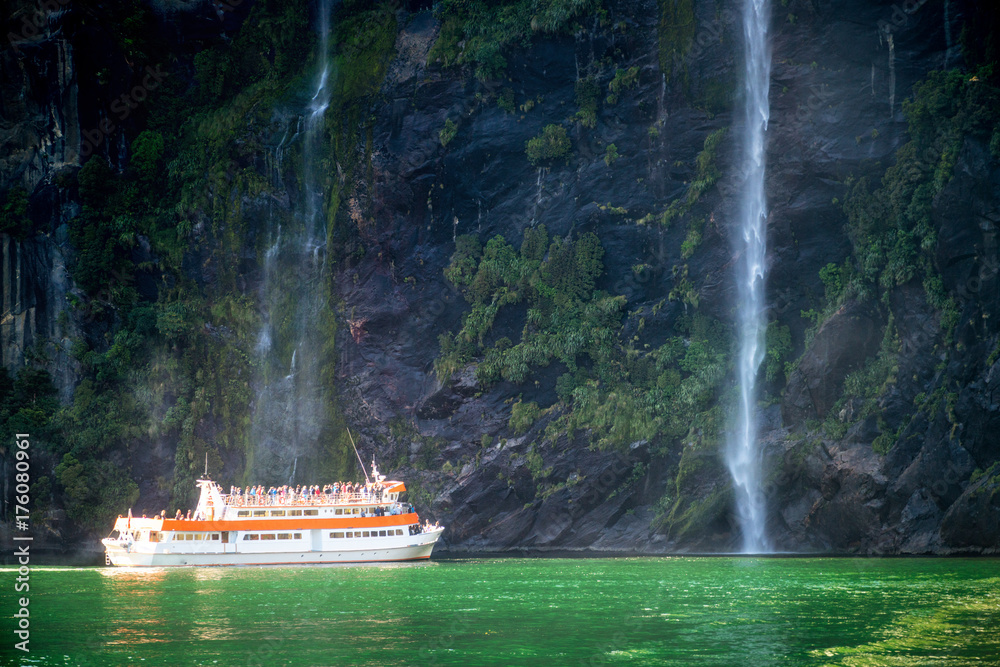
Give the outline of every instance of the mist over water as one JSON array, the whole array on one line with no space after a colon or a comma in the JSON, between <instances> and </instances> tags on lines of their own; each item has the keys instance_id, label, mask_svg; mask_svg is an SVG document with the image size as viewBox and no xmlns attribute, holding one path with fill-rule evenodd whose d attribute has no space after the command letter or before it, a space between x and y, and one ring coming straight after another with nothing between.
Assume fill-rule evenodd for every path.
<instances>
[{"instance_id":1,"label":"mist over water","mask_svg":"<svg viewBox=\"0 0 1000 667\"><path fill-rule=\"evenodd\" d=\"M744 0L743 15L745 62L744 118L742 149L744 183L739 212L740 258L737 271L738 379L740 394L736 426L730 430L725 458L733 479L738 515L743 536L743 551L747 553L768 552L770 548L765 533L765 509L761 483L761 454L759 450L756 408L756 379L764 354L764 298L767 212L764 189L765 167L765 136L769 115L768 95L771 60L768 39L770 5L768 0Z\"/></svg>"},{"instance_id":2,"label":"mist over water","mask_svg":"<svg viewBox=\"0 0 1000 667\"><path fill-rule=\"evenodd\" d=\"M324 116L331 100L329 46L330 20L333 0L318 0L316 26L319 35L315 74L307 102L275 150L275 162L280 182L283 157L298 144L301 175L299 201L293 206L293 222L283 228L280 216L272 216L269 245L264 255L261 303L262 323L257 349L262 374L261 389L253 413L254 458L249 468L256 482L294 484L300 458L319 439L323 420L322 388L319 381L319 355L322 345L319 323L325 294L326 227L324 223L324 188L320 165Z\"/></svg>"}]
</instances>

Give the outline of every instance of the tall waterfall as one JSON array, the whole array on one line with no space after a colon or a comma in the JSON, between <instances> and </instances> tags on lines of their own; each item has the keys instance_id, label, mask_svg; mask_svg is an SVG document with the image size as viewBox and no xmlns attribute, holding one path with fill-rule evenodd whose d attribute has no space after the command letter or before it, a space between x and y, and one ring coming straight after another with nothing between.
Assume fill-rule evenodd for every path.
<instances>
[{"instance_id":1,"label":"tall waterfall","mask_svg":"<svg viewBox=\"0 0 1000 667\"><path fill-rule=\"evenodd\" d=\"M769 115L768 91L771 61L767 36L770 14L769 0L744 0L743 17L746 70L742 154L744 179L739 222L742 243L737 278L737 310L739 351L738 374L740 397L736 427L730 431L726 460L734 482L738 514L743 537L743 552L756 553L770 550L764 529L765 505L761 482L761 454L759 450L756 408L756 379L764 354L764 292L767 215L764 188L765 164L765 136Z\"/></svg>"},{"instance_id":2,"label":"tall waterfall","mask_svg":"<svg viewBox=\"0 0 1000 667\"><path fill-rule=\"evenodd\" d=\"M277 179L281 179L283 155L293 155L300 160L300 193L290 216L272 215L270 248L264 253L262 291L262 325L257 349L263 374L262 387L254 410L252 430L255 446L251 468L256 479L265 483L295 482L296 470L304 469L298 458L313 451L321 433L324 416L320 378L320 357L323 344L320 323L325 302L326 226L324 222L324 196L322 158L324 114L331 100L329 46L330 20L333 0L318 0L316 25L319 35L315 76L308 95L289 124L296 129L285 133L275 152Z\"/></svg>"}]
</instances>

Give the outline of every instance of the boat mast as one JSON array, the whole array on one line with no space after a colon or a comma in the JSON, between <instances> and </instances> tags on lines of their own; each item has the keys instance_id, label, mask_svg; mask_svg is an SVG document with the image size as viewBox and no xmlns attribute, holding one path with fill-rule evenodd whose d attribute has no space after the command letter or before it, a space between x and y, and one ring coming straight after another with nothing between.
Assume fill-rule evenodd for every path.
<instances>
[{"instance_id":1,"label":"boat mast","mask_svg":"<svg viewBox=\"0 0 1000 667\"><path fill-rule=\"evenodd\" d=\"M358 460L366 479L366 483L370 483L370 480L362 460L359 454L355 443L348 427L345 424L345 427Z\"/></svg>"}]
</instances>

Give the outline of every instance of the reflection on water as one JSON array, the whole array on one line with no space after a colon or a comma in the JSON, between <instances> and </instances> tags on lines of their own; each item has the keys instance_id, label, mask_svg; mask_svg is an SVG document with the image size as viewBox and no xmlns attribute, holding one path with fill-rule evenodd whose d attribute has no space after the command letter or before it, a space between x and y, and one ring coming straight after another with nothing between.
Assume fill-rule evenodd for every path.
<instances>
[{"instance_id":1,"label":"reflection on water","mask_svg":"<svg viewBox=\"0 0 1000 667\"><path fill-rule=\"evenodd\" d=\"M83 571L94 571L105 577L120 581L150 582L162 580L167 571L165 568L119 567L105 567L103 568L89 568ZM63 571L73 571L68 568Z\"/></svg>"},{"instance_id":2,"label":"reflection on water","mask_svg":"<svg viewBox=\"0 0 1000 667\"><path fill-rule=\"evenodd\" d=\"M999 664L1000 560L910 560L669 558L582 560L487 559L411 564L331 566L302 568L40 569L32 577L32 652L25 665L278 665L297 666L330 665L646 665L937 665ZM0 603L9 608L10 586L0 590Z\"/></svg>"}]
</instances>

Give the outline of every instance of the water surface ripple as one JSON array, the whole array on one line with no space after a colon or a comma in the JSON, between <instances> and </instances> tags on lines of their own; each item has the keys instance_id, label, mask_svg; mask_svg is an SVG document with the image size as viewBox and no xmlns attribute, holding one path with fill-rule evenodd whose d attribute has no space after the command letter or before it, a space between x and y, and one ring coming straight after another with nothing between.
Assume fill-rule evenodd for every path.
<instances>
[{"instance_id":1,"label":"water surface ripple","mask_svg":"<svg viewBox=\"0 0 1000 667\"><path fill-rule=\"evenodd\" d=\"M983 559L656 558L652 559L492 559L432 562L415 565L145 570L38 568L31 573L31 654L14 658L8 630L1 654L9 665L205 665L330 666L452 665L473 666L651 665L1000 665L1000 561ZM14 610L13 569L3 568L0 609Z\"/></svg>"}]
</instances>

